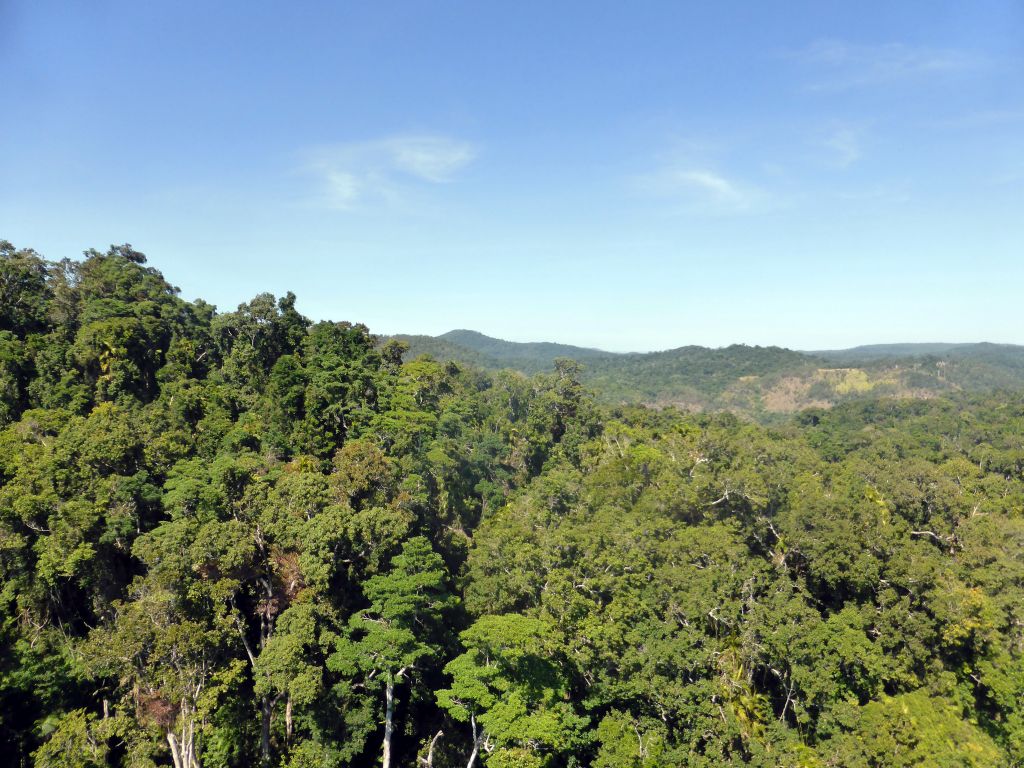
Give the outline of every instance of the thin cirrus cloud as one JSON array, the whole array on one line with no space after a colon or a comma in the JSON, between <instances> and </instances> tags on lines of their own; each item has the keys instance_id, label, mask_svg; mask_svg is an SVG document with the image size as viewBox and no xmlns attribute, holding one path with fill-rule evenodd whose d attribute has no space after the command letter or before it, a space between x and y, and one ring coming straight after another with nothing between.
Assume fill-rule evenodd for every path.
<instances>
[{"instance_id":1,"label":"thin cirrus cloud","mask_svg":"<svg viewBox=\"0 0 1024 768\"><path fill-rule=\"evenodd\" d=\"M445 184L453 181L459 172L472 163L478 155L478 149L470 142L441 136L425 135L409 135L323 146L308 153L304 169L319 180L318 204L340 211L352 211L400 203L420 188Z\"/></svg>"},{"instance_id":2,"label":"thin cirrus cloud","mask_svg":"<svg viewBox=\"0 0 1024 768\"><path fill-rule=\"evenodd\" d=\"M697 166L672 165L633 179L633 189L644 195L670 200L676 209L690 214L737 214L754 212L763 208L767 200L765 192L754 185L729 177L709 168Z\"/></svg>"},{"instance_id":3,"label":"thin cirrus cloud","mask_svg":"<svg viewBox=\"0 0 1024 768\"><path fill-rule=\"evenodd\" d=\"M859 45L840 40L819 40L794 54L793 58L814 70L814 78L808 87L812 90L840 90L897 83L924 78L932 78L968 72L979 68L983 62L976 56L962 50L915 47L900 43L891 43L876 45Z\"/></svg>"},{"instance_id":4,"label":"thin cirrus cloud","mask_svg":"<svg viewBox=\"0 0 1024 768\"><path fill-rule=\"evenodd\" d=\"M858 161L863 156L862 141L862 131L851 126L838 126L826 138L823 143L832 156L832 164L842 169L848 168Z\"/></svg>"}]
</instances>

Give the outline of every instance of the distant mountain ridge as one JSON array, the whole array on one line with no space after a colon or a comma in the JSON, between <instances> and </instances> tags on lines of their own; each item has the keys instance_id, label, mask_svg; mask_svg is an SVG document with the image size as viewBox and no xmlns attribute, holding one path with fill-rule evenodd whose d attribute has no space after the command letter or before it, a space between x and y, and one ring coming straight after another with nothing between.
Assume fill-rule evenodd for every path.
<instances>
[{"instance_id":1,"label":"distant mountain ridge","mask_svg":"<svg viewBox=\"0 0 1024 768\"><path fill-rule=\"evenodd\" d=\"M597 349L550 342L512 342L494 338L473 330L456 329L436 337L452 343L492 355L498 358L509 357L550 356L552 360L559 356L580 359L590 357L608 357L620 354Z\"/></svg>"},{"instance_id":2,"label":"distant mountain ridge","mask_svg":"<svg viewBox=\"0 0 1024 768\"><path fill-rule=\"evenodd\" d=\"M451 360L491 370L511 369L529 375L551 370L557 358L570 358L582 364L582 379L604 402L676 406L694 410L731 410L762 418L810 407L829 407L843 401L871 396L926 397L957 391L989 391L999 389L1024 389L1024 346L1000 344L922 343L865 345L842 350L799 351L778 347L735 345L719 348L689 346L649 353L619 353L550 342L511 342L460 328L438 336L397 335L393 337L409 344L406 360L426 354L438 360Z\"/></svg>"},{"instance_id":3,"label":"distant mountain ridge","mask_svg":"<svg viewBox=\"0 0 1024 768\"><path fill-rule=\"evenodd\" d=\"M1024 355L1024 346L1007 344L998 344L986 342L974 343L903 343L863 345L845 349L812 351L807 354L833 359L864 360L886 358L960 355L967 356L977 356L1004 353Z\"/></svg>"}]
</instances>

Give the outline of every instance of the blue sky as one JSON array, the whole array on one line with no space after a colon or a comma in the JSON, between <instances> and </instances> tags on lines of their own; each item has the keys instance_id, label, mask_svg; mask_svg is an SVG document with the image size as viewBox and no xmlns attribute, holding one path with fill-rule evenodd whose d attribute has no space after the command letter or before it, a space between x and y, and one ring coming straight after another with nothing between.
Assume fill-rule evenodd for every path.
<instances>
[{"instance_id":1,"label":"blue sky","mask_svg":"<svg viewBox=\"0 0 1024 768\"><path fill-rule=\"evenodd\" d=\"M897 341L1024 341L1024 1L998 2L451 2L65 2L0 0L0 236L56 259L129 241L190 298L203 297L227 311L258 293L294 291L309 317L363 321L377 332L436 333L464 326L512 340L553 340L618 350L662 349L688 344L775 344L808 349Z\"/></svg>"}]
</instances>

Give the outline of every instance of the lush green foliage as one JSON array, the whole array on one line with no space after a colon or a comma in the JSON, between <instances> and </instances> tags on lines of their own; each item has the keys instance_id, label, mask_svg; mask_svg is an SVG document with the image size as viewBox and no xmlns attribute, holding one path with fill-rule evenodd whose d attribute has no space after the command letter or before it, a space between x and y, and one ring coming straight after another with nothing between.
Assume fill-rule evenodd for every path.
<instances>
[{"instance_id":1,"label":"lush green foliage","mask_svg":"<svg viewBox=\"0 0 1024 768\"><path fill-rule=\"evenodd\" d=\"M866 346L845 350L803 353L781 348L734 345L716 350L695 346L643 354L618 354L560 344L507 342L470 331L453 331L438 337L396 336L410 345L411 355L427 354L438 360L453 360L492 370L511 369L530 374L550 370L557 358L570 358L583 363L582 381L605 403L684 407L688 410L729 410L769 422L778 422L777 414L788 414L804 408L884 396L915 397L1024 388L1024 346L988 344L910 344Z\"/></svg>"},{"instance_id":2,"label":"lush green foliage","mask_svg":"<svg viewBox=\"0 0 1024 768\"><path fill-rule=\"evenodd\" d=\"M597 406L583 387L579 365L563 359L533 378L420 358L404 361L401 342L380 343L362 325L308 321L295 310L295 297L258 296L229 314L185 300L128 245L57 264L3 243L0 258L0 749L15 766L364 766L390 759L395 765L635 768L663 766L1024 766L1024 396L960 396L956 399L863 399L831 409L811 409L769 429L731 415ZM709 357L704 368L682 371L694 381L735 374Z\"/></svg>"}]
</instances>

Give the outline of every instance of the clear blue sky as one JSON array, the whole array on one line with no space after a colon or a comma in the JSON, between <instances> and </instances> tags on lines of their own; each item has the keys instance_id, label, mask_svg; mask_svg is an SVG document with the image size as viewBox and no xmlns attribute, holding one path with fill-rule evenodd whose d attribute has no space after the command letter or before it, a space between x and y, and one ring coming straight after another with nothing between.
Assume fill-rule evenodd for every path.
<instances>
[{"instance_id":1,"label":"clear blue sky","mask_svg":"<svg viewBox=\"0 0 1024 768\"><path fill-rule=\"evenodd\" d=\"M0 236L56 259L129 241L190 298L203 297L227 311L261 291L296 293L307 316L365 322L376 332L438 333L462 326L512 340L553 340L625 351L738 342L818 348L891 341L1024 341L1024 2L548 2L64 2L0 0Z\"/></svg>"}]
</instances>

